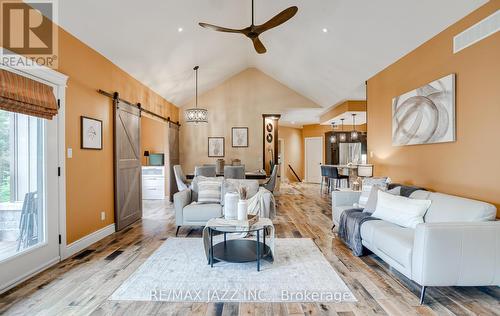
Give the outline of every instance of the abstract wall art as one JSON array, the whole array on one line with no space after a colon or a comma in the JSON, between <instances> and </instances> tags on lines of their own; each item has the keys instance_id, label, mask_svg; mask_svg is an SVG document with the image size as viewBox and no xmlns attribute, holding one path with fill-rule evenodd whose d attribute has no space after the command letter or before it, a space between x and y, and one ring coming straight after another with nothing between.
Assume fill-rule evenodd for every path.
<instances>
[{"instance_id":1,"label":"abstract wall art","mask_svg":"<svg viewBox=\"0 0 500 316\"><path fill-rule=\"evenodd\" d=\"M392 100L392 142L393 146L398 146L439 143L455 141L456 137L455 132L455 75L451 74L395 98Z\"/></svg>"},{"instance_id":2,"label":"abstract wall art","mask_svg":"<svg viewBox=\"0 0 500 316\"><path fill-rule=\"evenodd\" d=\"M102 121L97 119L81 116L81 149L102 150Z\"/></svg>"}]
</instances>

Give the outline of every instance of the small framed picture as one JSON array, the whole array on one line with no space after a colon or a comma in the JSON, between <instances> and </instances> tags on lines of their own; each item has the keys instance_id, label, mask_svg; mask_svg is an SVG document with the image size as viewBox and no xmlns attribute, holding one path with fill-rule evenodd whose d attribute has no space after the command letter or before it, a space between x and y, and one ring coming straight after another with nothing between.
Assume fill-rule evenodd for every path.
<instances>
[{"instance_id":1,"label":"small framed picture","mask_svg":"<svg viewBox=\"0 0 500 316\"><path fill-rule=\"evenodd\" d=\"M97 119L81 116L81 149L102 150L102 121Z\"/></svg>"},{"instance_id":2,"label":"small framed picture","mask_svg":"<svg viewBox=\"0 0 500 316\"><path fill-rule=\"evenodd\" d=\"M232 130L232 147L247 147L249 146L248 133L248 127L233 127Z\"/></svg>"},{"instance_id":3,"label":"small framed picture","mask_svg":"<svg viewBox=\"0 0 500 316\"><path fill-rule=\"evenodd\" d=\"M208 157L224 157L225 153L224 152L225 141L224 137L208 137Z\"/></svg>"}]
</instances>

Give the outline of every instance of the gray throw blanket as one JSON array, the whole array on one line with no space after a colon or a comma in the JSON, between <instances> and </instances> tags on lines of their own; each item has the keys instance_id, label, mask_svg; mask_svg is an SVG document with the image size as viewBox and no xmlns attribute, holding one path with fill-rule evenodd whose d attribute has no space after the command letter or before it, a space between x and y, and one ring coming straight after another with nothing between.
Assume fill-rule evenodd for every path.
<instances>
[{"instance_id":1,"label":"gray throw blanket","mask_svg":"<svg viewBox=\"0 0 500 316\"><path fill-rule=\"evenodd\" d=\"M339 236L344 242L352 251L355 256L360 256L364 255L364 254L360 230L363 223L367 221L376 220L380 220L376 218L371 216L371 213L363 212L363 209L359 208L355 208L353 209L349 209L344 211L341 215L339 223Z\"/></svg>"}]
</instances>

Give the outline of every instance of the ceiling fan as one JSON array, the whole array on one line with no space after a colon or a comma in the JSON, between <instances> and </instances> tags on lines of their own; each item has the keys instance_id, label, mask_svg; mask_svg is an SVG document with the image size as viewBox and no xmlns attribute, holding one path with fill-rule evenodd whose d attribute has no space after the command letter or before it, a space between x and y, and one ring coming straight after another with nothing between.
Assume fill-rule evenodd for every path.
<instances>
[{"instance_id":1,"label":"ceiling fan","mask_svg":"<svg viewBox=\"0 0 500 316\"><path fill-rule=\"evenodd\" d=\"M259 38L259 35L266 31L276 27L284 23L290 19L296 14L298 10L297 6L293 6L286 9L281 12L275 16L265 23L260 25L254 25L254 0L252 0L252 23L250 26L243 29L233 29L227 28L205 23L199 23L200 26L206 28L220 32L237 33L243 34L252 40L255 50L260 54L266 53L267 50Z\"/></svg>"}]
</instances>

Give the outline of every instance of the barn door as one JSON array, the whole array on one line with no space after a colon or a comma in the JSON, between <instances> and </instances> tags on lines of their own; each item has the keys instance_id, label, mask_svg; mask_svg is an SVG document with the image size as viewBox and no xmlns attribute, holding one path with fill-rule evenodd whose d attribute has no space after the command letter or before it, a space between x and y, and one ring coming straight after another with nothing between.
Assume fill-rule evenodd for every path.
<instances>
[{"instance_id":1,"label":"barn door","mask_svg":"<svg viewBox=\"0 0 500 316\"><path fill-rule=\"evenodd\" d=\"M166 139L167 157L166 165L167 175L165 179L166 183L167 193L170 201L173 201L173 196L178 190L173 170L173 166L179 164L179 126L171 122L168 122L167 135Z\"/></svg>"},{"instance_id":2,"label":"barn door","mask_svg":"<svg viewBox=\"0 0 500 316\"><path fill-rule=\"evenodd\" d=\"M118 231L128 226L138 220L142 217L142 202L140 136L140 108L127 104L115 99L114 103L115 113L114 121L115 131L115 220L116 230Z\"/></svg>"}]
</instances>

